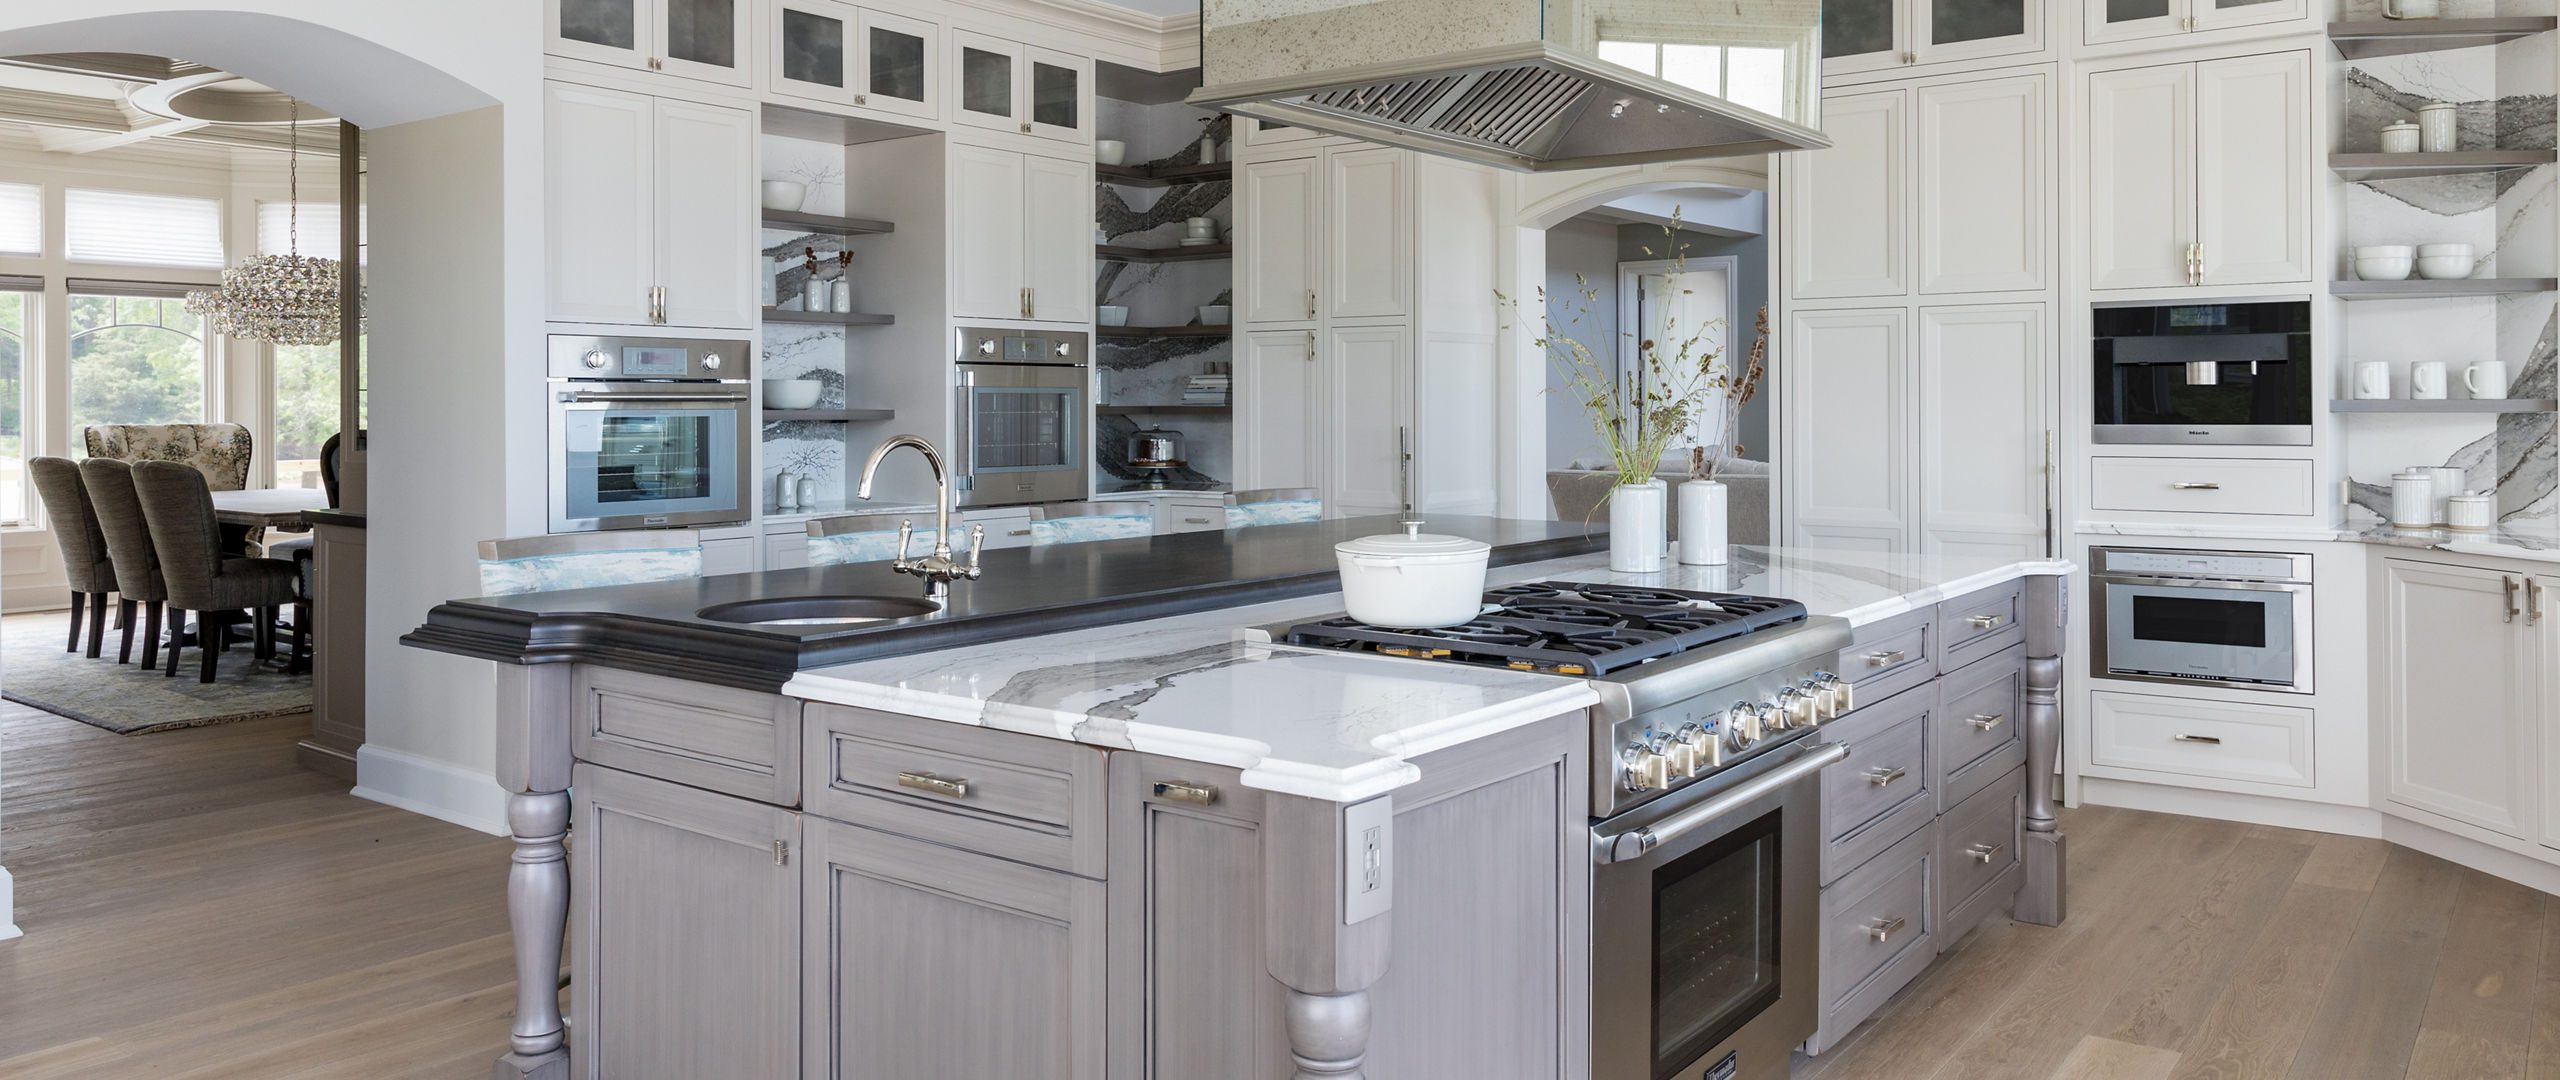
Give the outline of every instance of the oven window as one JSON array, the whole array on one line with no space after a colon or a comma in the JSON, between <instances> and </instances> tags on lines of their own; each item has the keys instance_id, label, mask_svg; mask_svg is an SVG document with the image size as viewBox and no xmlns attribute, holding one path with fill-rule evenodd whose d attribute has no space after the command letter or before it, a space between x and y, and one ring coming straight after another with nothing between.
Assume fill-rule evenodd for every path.
<instances>
[{"instance_id":1,"label":"oven window","mask_svg":"<svg viewBox=\"0 0 2560 1080\"><path fill-rule=\"evenodd\" d=\"M711 494L711 418L701 415L676 414L608 415L602 419L600 447L594 463L597 502L607 504L704 498Z\"/></svg>"},{"instance_id":2,"label":"oven window","mask_svg":"<svg viewBox=\"0 0 2560 1080\"><path fill-rule=\"evenodd\" d=\"M2132 597L2132 628L2136 639L2255 649L2267 647L2267 605L2263 602L2135 593Z\"/></svg>"},{"instance_id":3,"label":"oven window","mask_svg":"<svg viewBox=\"0 0 2560 1080\"><path fill-rule=\"evenodd\" d=\"M1653 989L1654 1074L1658 1079L1675 1074L1779 1000L1780 876L1781 811L1772 811L1721 839L1654 872Z\"/></svg>"},{"instance_id":4,"label":"oven window","mask_svg":"<svg viewBox=\"0 0 2560 1080\"><path fill-rule=\"evenodd\" d=\"M1083 466L1074 460L1075 430L1082 409L1078 391L1047 388L980 388L971 395L973 463L977 471L1021 471Z\"/></svg>"}]
</instances>

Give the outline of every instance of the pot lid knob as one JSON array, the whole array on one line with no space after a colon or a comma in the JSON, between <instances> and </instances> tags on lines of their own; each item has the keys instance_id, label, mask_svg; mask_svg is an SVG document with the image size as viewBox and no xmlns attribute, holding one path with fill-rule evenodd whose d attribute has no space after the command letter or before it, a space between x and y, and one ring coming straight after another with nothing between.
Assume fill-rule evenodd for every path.
<instances>
[{"instance_id":1,"label":"pot lid knob","mask_svg":"<svg viewBox=\"0 0 2560 1080\"><path fill-rule=\"evenodd\" d=\"M1406 536L1410 538L1418 538L1425 522L1419 519L1404 519L1399 521L1399 525L1403 528Z\"/></svg>"}]
</instances>

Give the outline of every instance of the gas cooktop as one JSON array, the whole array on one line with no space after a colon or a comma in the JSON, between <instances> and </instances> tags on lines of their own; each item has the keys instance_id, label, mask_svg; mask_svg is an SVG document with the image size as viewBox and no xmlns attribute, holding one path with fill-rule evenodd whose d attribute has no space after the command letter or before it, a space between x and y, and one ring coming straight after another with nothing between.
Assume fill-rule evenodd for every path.
<instances>
[{"instance_id":1,"label":"gas cooktop","mask_svg":"<svg viewBox=\"0 0 2560 1080\"><path fill-rule=\"evenodd\" d=\"M1281 639L1291 644L1579 676L1596 676L1806 618L1806 607L1793 600L1600 583L1549 581L1506 586L1486 592L1484 610L1475 620L1453 628L1405 629L1374 626L1344 617L1291 626Z\"/></svg>"}]
</instances>

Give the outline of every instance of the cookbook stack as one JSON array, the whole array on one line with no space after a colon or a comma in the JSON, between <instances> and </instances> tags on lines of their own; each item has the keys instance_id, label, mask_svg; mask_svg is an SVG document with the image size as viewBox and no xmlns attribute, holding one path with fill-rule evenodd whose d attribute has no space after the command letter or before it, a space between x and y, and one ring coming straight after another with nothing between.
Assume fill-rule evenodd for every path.
<instances>
[{"instance_id":1,"label":"cookbook stack","mask_svg":"<svg viewBox=\"0 0 2560 1080\"><path fill-rule=\"evenodd\" d=\"M1191 376L1184 392L1183 403L1189 405L1224 405L1229 403L1231 390L1231 375L1222 374L1203 374Z\"/></svg>"}]
</instances>

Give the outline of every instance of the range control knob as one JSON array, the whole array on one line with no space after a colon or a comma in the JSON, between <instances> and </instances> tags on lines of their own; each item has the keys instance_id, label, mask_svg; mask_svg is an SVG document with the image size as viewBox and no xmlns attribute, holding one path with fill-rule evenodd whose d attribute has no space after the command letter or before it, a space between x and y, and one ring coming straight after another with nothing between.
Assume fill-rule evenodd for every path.
<instances>
[{"instance_id":1,"label":"range control knob","mask_svg":"<svg viewBox=\"0 0 2560 1080\"><path fill-rule=\"evenodd\" d=\"M1737 701L1727 711L1722 721L1724 748L1729 751L1739 752L1756 742L1762 735L1761 715L1757 707L1748 701Z\"/></svg>"},{"instance_id":2,"label":"range control knob","mask_svg":"<svg viewBox=\"0 0 2560 1080\"><path fill-rule=\"evenodd\" d=\"M1785 714L1790 727L1815 727L1824 718L1820 714L1817 692L1808 686L1788 687L1779 693L1775 701Z\"/></svg>"},{"instance_id":3,"label":"range control knob","mask_svg":"<svg viewBox=\"0 0 2560 1080\"><path fill-rule=\"evenodd\" d=\"M1717 763L1716 744L1701 725L1691 722L1684 724L1671 735L1668 748L1669 770L1673 778L1693 777L1714 767Z\"/></svg>"},{"instance_id":4,"label":"range control knob","mask_svg":"<svg viewBox=\"0 0 2560 1080\"><path fill-rule=\"evenodd\" d=\"M1669 786L1669 759L1658 739L1649 739L1631 745L1622 750L1620 755L1622 783L1630 791L1637 792L1661 790Z\"/></svg>"},{"instance_id":5,"label":"range control knob","mask_svg":"<svg viewBox=\"0 0 2560 1080\"><path fill-rule=\"evenodd\" d=\"M587 351L582 358L582 362L585 367L592 370L601 370L611 365L612 359L610 355L601 349Z\"/></svg>"},{"instance_id":6,"label":"range control knob","mask_svg":"<svg viewBox=\"0 0 2560 1080\"><path fill-rule=\"evenodd\" d=\"M1836 674L1826 671L1816 671L1813 679L1820 684L1829 698L1830 715L1834 717L1848 713L1855 708L1851 684Z\"/></svg>"},{"instance_id":7,"label":"range control knob","mask_svg":"<svg viewBox=\"0 0 2560 1080\"><path fill-rule=\"evenodd\" d=\"M705 370L715 371L721 368L724 362L722 357L717 353L706 353L701 363Z\"/></svg>"},{"instance_id":8,"label":"range control knob","mask_svg":"<svg viewBox=\"0 0 2560 1080\"><path fill-rule=\"evenodd\" d=\"M992 356L996 354L996 341L992 338L979 341L975 349L980 355Z\"/></svg>"},{"instance_id":9,"label":"range control knob","mask_svg":"<svg viewBox=\"0 0 2560 1080\"><path fill-rule=\"evenodd\" d=\"M1763 702L1759 707L1761 737L1766 738L1792 726L1792 714L1775 700Z\"/></svg>"}]
</instances>

